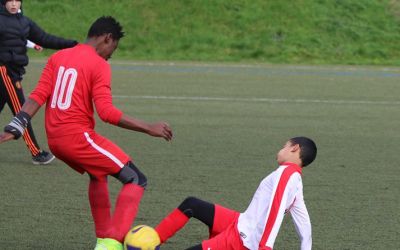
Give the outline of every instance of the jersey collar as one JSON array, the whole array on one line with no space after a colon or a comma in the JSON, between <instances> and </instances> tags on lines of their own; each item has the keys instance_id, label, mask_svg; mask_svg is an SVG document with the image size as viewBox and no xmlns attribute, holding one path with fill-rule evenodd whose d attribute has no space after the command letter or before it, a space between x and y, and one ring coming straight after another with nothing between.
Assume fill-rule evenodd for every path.
<instances>
[{"instance_id":1,"label":"jersey collar","mask_svg":"<svg viewBox=\"0 0 400 250\"><path fill-rule=\"evenodd\" d=\"M288 166L286 167L294 168L295 171L301 174L302 174L302 168L298 165L294 163L289 162L285 162L280 165L282 166Z\"/></svg>"}]
</instances>

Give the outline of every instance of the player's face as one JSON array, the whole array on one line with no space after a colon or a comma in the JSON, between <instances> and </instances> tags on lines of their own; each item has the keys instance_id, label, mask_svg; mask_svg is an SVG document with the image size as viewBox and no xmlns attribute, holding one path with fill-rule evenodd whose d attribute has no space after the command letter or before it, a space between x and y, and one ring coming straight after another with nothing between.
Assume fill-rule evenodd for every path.
<instances>
[{"instance_id":1,"label":"player's face","mask_svg":"<svg viewBox=\"0 0 400 250\"><path fill-rule=\"evenodd\" d=\"M5 6L8 12L12 14L17 14L19 10L21 7L21 1L13 0L9 0L11 1L6 1L6 2Z\"/></svg>"},{"instance_id":2,"label":"player's face","mask_svg":"<svg viewBox=\"0 0 400 250\"><path fill-rule=\"evenodd\" d=\"M118 42L120 41L112 39L107 39L109 40L106 40L102 49L99 54L106 60L110 59L112 55L117 48L118 46Z\"/></svg>"},{"instance_id":3,"label":"player's face","mask_svg":"<svg viewBox=\"0 0 400 250\"><path fill-rule=\"evenodd\" d=\"M278 152L276 157L278 164L281 164L289 160L292 150L292 148L295 146L289 141L285 143L285 144L279 152Z\"/></svg>"}]
</instances>

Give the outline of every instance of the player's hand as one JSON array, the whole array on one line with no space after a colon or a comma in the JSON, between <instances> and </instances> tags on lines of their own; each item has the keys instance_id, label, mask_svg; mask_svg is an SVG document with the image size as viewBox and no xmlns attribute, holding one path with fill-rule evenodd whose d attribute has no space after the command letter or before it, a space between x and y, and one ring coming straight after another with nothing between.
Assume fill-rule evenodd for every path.
<instances>
[{"instance_id":1,"label":"player's hand","mask_svg":"<svg viewBox=\"0 0 400 250\"><path fill-rule=\"evenodd\" d=\"M1 134L0 135L0 144L7 141L12 140L14 139L14 135L10 133L6 132L5 132Z\"/></svg>"},{"instance_id":2,"label":"player's hand","mask_svg":"<svg viewBox=\"0 0 400 250\"><path fill-rule=\"evenodd\" d=\"M173 137L172 129L170 127L168 123L164 122L160 122L158 123L150 124L150 126L149 135L157 137L161 137L168 141L170 141Z\"/></svg>"},{"instance_id":3,"label":"player's hand","mask_svg":"<svg viewBox=\"0 0 400 250\"><path fill-rule=\"evenodd\" d=\"M42 52L43 51L43 47L39 45L34 45L34 49L39 52Z\"/></svg>"}]
</instances>

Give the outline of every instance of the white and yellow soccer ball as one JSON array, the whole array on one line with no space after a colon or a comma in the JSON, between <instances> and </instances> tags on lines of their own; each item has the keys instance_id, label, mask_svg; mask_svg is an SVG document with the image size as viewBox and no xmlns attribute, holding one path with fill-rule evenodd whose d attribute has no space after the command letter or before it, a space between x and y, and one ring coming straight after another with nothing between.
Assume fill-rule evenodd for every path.
<instances>
[{"instance_id":1,"label":"white and yellow soccer ball","mask_svg":"<svg viewBox=\"0 0 400 250\"><path fill-rule=\"evenodd\" d=\"M145 225L138 225L133 228L129 231L125 237L124 244L124 250L159 250L160 248L160 240L158 234L155 230L155 229L149 226Z\"/></svg>"}]
</instances>

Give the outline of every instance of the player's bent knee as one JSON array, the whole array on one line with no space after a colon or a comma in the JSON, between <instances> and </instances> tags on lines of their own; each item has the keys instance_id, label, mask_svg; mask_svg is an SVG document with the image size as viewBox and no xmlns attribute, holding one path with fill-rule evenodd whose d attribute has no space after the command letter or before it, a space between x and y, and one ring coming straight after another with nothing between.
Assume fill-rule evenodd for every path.
<instances>
[{"instance_id":1,"label":"player's bent knee","mask_svg":"<svg viewBox=\"0 0 400 250\"><path fill-rule=\"evenodd\" d=\"M193 217L194 209L195 211L197 206L201 201L201 200L195 197L189 196L179 205L178 209L182 211L185 215L189 217Z\"/></svg>"},{"instance_id":2,"label":"player's bent knee","mask_svg":"<svg viewBox=\"0 0 400 250\"><path fill-rule=\"evenodd\" d=\"M214 219L215 211L215 205L213 204L197 198L195 197L187 197L180 205L178 208L181 212L183 212L186 216L190 218L192 217L198 219L211 228L212 228Z\"/></svg>"},{"instance_id":3,"label":"player's bent knee","mask_svg":"<svg viewBox=\"0 0 400 250\"><path fill-rule=\"evenodd\" d=\"M147 179L145 175L131 162L129 161L121 170L118 174L114 175L115 179L116 178L124 184L131 183L139 185L143 187L144 189L147 185Z\"/></svg>"}]
</instances>

